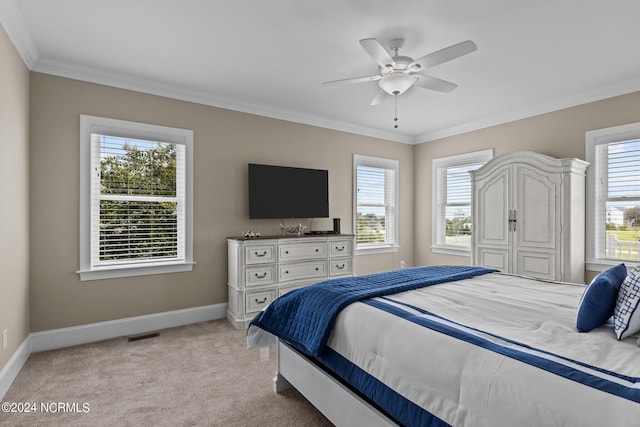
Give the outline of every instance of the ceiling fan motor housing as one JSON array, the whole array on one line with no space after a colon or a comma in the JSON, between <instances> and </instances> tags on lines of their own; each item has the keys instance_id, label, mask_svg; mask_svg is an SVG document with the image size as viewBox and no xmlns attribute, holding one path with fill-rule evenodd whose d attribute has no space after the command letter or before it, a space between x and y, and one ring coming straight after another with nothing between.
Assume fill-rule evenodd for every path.
<instances>
[{"instance_id":1,"label":"ceiling fan motor housing","mask_svg":"<svg viewBox=\"0 0 640 427\"><path fill-rule=\"evenodd\" d=\"M390 95L399 95L405 92L417 81L418 77L398 70L394 70L386 74L379 82L379 87Z\"/></svg>"}]
</instances>

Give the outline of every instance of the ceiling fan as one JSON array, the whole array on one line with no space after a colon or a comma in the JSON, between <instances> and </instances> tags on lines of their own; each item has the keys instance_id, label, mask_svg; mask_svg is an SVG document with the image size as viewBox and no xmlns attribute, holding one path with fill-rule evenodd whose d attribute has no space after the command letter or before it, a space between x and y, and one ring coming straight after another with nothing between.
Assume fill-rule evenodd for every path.
<instances>
[{"instance_id":1,"label":"ceiling fan","mask_svg":"<svg viewBox=\"0 0 640 427\"><path fill-rule=\"evenodd\" d=\"M404 46L404 39L392 39L389 43L390 51L384 48L382 44L374 38L366 38L359 41L361 45L379 66L379 74L324 82L323 85L346 84L377 81L380 88L370 105L377 105L381 103L390 95L399 95L405 92L410 88L415 86L446 93L455 89L457 85L451 82L422 74L431 67L447 62L475 51L477 47L473 41L469 40L455 44L431 53L415 60L411 57L399 55L399 50Z\"/></svg>"}]
</instances>

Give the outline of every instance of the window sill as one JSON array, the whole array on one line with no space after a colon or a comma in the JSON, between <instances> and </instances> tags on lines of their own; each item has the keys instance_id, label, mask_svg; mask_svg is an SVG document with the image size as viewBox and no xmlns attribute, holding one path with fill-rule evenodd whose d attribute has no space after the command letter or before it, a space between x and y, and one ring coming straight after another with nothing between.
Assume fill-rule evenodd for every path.
<instances>
[{"instance_id":1,"label":"window sill","mask_svg":"<svg viewBox=\"0 0 640 427\"><path fill-rule=\"evenodd\" d=\"M471 251L468 249L459 249L454 247L436 246L431 247L433 253L437 253L450 255L467 257L471 257Z\"/></svg>"},{"instance_id":2,"label":"window sill","mask_svg":"<svg viewBox=\"0 0 640 427\"><path fill-rule=\"evenodd\" d=\"M586 262L585 265L586 270L590 271L601 272L617 265L624 263L627 268L627 271L630 272L634 268L639 265L638 263L626 260L618 260L598 259L596 260L591 260Z\"/></svg>"},{"instance_id":3,"label":"window sill","mask_svg":"<svg viewBox=\"0 0 640 427\"><path fill-rule=\"evenodd\" d=\"M81 271L76 272L80 275L80 281L85 281L107 279L159 274L182 272L192 271L194 262L177 262L175 263L158 264L141 266L128 266L108 267L98 268L93 270Z\"/></svg>"},{"instance_id":4,"label":"window sill","mask_svg":"<svg viewBox=\"0 0 640 427\"><path fill-rule=\"evenodd\" d=\"M355 251L355 255L364 255L382 253L387 253L398 252L399 246L392 245L387 245L383 246L377 246L361 247L357 247Z\"/></svg>"}]
</instances>

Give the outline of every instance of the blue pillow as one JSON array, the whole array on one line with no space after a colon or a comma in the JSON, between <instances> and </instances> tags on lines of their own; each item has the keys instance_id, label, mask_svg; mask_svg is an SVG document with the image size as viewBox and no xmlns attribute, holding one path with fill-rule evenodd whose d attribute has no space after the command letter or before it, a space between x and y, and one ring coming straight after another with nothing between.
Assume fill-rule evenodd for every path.
<instances>
[{"instance_id":1,"label":"blue pillow","mask_svg":"<svg viewBox=\"0 0 640 427\"><path fill-rule=\"evenodd\" d=\"M616 266L604 271L594 278L585 291L579 306L576 325L579 332L588 332L597 327L605 323L614 313L617 298L620 287L626 276L627 272L624 264L620 264Z\"/></svg>"}]
</instances>

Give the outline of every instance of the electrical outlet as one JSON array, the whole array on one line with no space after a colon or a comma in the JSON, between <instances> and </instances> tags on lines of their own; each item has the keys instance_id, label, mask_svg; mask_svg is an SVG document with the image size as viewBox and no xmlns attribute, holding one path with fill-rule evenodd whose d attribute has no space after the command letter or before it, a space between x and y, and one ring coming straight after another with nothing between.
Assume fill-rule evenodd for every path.
<instances>
[{"instance_id":1,"label":"electrical outlet","mask_svg":"<svg viewBox=\"0 0 640 427\"><path fill-rule=\"evenodd\" d=\"M401 260L400 263L400 268L405 268L406 266L406 264L404 260Z\"/></svg>"},{"instance_id":2,"label":"electrical outlet","mask_svg":"<svg viewBox=\"0 0 640 427\"><path fill-rule=\"evenodd\" d=\"M4 329L2 333L2 350L6 349L6 348L8 344L8 333L7 329Z\"/></svg>"}]
</instances>

